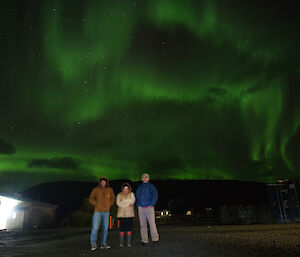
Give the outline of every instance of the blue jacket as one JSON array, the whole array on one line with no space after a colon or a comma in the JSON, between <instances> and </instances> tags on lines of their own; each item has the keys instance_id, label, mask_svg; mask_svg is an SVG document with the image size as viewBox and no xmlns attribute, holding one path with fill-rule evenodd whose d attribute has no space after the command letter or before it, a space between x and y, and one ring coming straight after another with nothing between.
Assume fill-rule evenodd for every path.
<instances>
[{"instance_id":1,"label":"blue jacket","mask_svg":"<svg viewBox=\"0 0 300 257\"><path fill-rule=\"evenodd\" d=\"M157 190L154 185L149 182L147 182L139 185L136 192L136 205L142 207L156 206L155 205L157 201L158 197L158 195Z\"/></svg>"}]
</instances>

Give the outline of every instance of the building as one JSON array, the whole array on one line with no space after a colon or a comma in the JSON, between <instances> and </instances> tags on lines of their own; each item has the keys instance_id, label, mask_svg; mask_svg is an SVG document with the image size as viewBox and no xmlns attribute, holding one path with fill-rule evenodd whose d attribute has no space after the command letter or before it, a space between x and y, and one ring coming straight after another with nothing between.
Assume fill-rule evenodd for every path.
<instances>
[{"instance_id":1,"label":"building","mask_svg":"<svg viewBox=\"0 0 300 257\"><path fill-rule=\"evenodd\" d=\"M0 230L9 229L7 230L20 229L27 229L44 228L53 227L56 223L56 210L58 206L29 199L27 199L18 194L12 195L0 194Z\"/></svg>"},{"instance_id":2,"label":"building","mask_svg":"<svg viewBox=\"0 0 300 257\"><path fill-rule=\"evenodd\" d=\"M272 209L273 213L273 217L275 218L275 222L279 223L283 223L300 222L300 208L299 204L300 190L300 179L296 179L294 180L281 180L277 182L279 183L273 184L268 184L268 194Z\"/></svg>"}]
</instances>

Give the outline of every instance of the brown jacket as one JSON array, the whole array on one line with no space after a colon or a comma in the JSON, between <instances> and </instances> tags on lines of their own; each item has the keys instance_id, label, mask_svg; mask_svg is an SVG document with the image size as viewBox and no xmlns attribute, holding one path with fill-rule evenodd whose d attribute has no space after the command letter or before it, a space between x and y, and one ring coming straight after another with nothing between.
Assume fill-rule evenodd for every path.
<instances>
[{"instance_id":1,"label":"brown jacket","mask_svg":"<svg viewBox=\"0 0 300 257\"><path fill-rule=\"evenodd\" d=\"M92 205L94 205L94 210L98 212L109 212L111 207L115 202L115 195L111 187L107 186L103 188L99 186L96 186L92 191L89 197L89 203Z\"/></svg>"}]
</instances>

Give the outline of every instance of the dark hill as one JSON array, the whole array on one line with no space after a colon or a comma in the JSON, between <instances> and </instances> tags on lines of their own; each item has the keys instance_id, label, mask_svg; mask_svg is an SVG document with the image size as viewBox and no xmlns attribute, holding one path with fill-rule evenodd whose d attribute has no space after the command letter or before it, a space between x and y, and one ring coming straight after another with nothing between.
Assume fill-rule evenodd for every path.
<instances>
[{"instance_id":1,"label":"dark hill","mask_svg":"<svg viewBox=\"0 0 300 257\"><path fill-rule=\"evenodd\" d=\"M267 202L266 185L263 183L251 182L212 180L150 180L157 188L159 194L159 198L155 209L167 209L170 201L176 198L183 198L188 204L192 208L197 211L205 207L218 207L222 205L253 204L262 204ZM22 192L23 196L36 200L58 205L59 207L59 218L63 218L71 212L79 208L82 204L84 199L88 197L91 191L98 183L92 182L59 181L59 182L46 183L40 184ZM125 181L131 183L134 193L140 182L134 182L127 180L114 180L109 183L116 194L120 191L120 187Z\"/></svg>"}]
</instances>

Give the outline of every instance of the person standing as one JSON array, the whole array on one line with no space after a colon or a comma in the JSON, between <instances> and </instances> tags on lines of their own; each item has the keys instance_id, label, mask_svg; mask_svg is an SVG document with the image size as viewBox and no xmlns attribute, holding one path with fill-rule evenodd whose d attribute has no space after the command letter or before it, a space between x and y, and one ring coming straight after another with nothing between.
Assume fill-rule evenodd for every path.
<instances>
[{"instance_id":1,"label":"person standing","mask_svg":"<svg viewBox=\"0 0 300 257\"><path fill-rule=\"evenodd\" d=\"M111 247L107 243L108 230L110 213L110 207L114 204L115 200L115 195L112 188L109 187L107 178L101 177L99 180L99 185L93 189L89 197L89 203L94 206L94 211L92 223L92 228L90 238L91 246L91 250L97 250L97 241L98 233L101 222L102 222L102 240L101 249L108 249Z\"/></svg>"},{"instance_id":2,"label":"person standing","mask_svg":"<svg viewBox=\"0 0 300 257\"><path fill-rule=\"evenodd\" d=\"M132 231L134 215L134 204L136 199L135 198L134 193L130 192L132 191L130 184L126 183L124 183L121 187L121 191L117 196L116 201L117 207L118 205L117 215L119 222L120 226L119 230L120 242L119 246L122 247L124 246L124 239L126 233L127 235L127 247L131 247Z\"/></svg>"},{"instance_id":3,"label":"person standing","mask_svg":"<svg viewBox=\"0 0 300 257\"><path fill-rule=\"evenodd\" d=\"M149 223L151 238L154 245L157 245L159 241L159 237L155 221L155 212L154 207L157 201L158 197L157 190L154 185L149 182L150 178L149 174L144 173L141 178L143 183L138 186L136 193L136 200L137 198L136 204L138 207L138 211L140 223L140 227L141 241L142 247L149 243L148 234L147 222Z\"/></svg>"}]
</instances>

